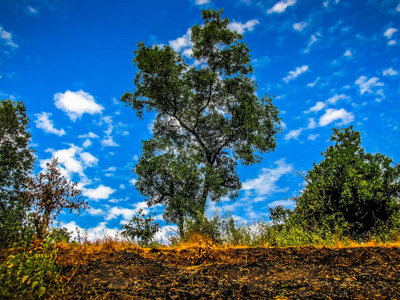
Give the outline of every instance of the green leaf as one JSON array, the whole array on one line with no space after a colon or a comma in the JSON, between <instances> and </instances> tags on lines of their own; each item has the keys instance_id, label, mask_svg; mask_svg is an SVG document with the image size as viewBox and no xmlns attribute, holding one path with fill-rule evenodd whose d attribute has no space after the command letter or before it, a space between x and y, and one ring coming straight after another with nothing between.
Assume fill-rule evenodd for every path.
<instances>
[{"instance_id":1,"label":"green leaf","mask_svg":"<svg viewBox=\"0 0 400 300\"><path fill-rule=\"evenodd\" d=\"M24 283L29 277L29 275L25 275L22 279L22 283Z\"/></svg>"},{"instance_id":2,"label":"green leaf","mask_svg":"<svg viewBox=\"0 0 400 300\"><path fill-rule=\"evenodd\" d=\"M38 285L38 281L34 281L32 284L32 289L33 289Z\"/></svg>"},{"instance_id":3,"label":"green leaf","mask_svg":"<svg viewBox=\"0 0 400 300\"><path fill-rule=\"evenodd\" d=\"M40 298L41 297L42 297L45 292L46 292L46 288L44 287L40 287L39 290L39 294L38 292Z\"/></svg>"}]
</instances>

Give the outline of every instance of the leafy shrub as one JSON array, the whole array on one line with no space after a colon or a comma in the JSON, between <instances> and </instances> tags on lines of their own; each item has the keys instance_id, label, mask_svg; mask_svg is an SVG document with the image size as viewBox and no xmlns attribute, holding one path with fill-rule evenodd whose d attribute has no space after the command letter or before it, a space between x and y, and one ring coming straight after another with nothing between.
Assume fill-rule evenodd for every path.
<instances>
[{"instance_id":1,"label":"leafy shrub","mask_svg":"<svg viewBox=\"0 0 400 300\"><path fill-rule=\"evenodd\" d=\"M56 264L56 251L54 250L49 253L36 253L32 251L22 252L11 256L4 262L0 266L0 299L36 299L44 297L47 295L57 295L61 293L63 285L61 281L60 269Z\"/></svg>"},{"instance_id":2,"label":"leafy shrub","mask_svg":"<svg viewBox=\"0 0 400 300\"><path fill-rule=\"evenodd\" d=\"M223 225L224 221L219 215L217 211L211 219L199 214L196 220L187 218L185 224L185 236L187 240L190 236L194 234L206 237L216 244L221 244L223 241Z\"/></svg>"},{"instance_id":3,"label":"leafy shrub","mask_svg":"<svg viewBox=\"0 0 400 300\"><path fill-rule=\"evenodd\" d=\"M139 209L137 215L133 217L129 222L121 227L121 235L128 240L133 242L138 240L139 245L143 246L149 246L155 235L160 230L160 226L158 223L154 223L154 219L150 213L147 217L143 212L143 209Z\"/></svg>"}]
</instances>

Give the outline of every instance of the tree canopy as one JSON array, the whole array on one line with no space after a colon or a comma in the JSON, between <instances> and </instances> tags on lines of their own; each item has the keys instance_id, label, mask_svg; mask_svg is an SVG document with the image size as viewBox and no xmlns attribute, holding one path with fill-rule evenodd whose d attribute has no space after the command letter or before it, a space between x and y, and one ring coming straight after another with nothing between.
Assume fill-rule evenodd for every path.
<instances>
[{"instance_id":1,"label":"tree canopy","mask_svg":"<svg viewBox=\"0 0 400 300\"><path fill-rule=\"evenodd\" d=\"M297 207L291 217L310 227L317 227L333 231L338 229L350 236L356 237L369 232L383 225L390 227L399 216L400 208L399 200L400 192L399 180L400 176L400 166L394 164L391 158L379 153L374 154L366 153L361 144L360 133L351 126L343 129L335 129L331 139L336 144L329 147L322 154L324 158L319 164L314 163L313 169L308 172L305 178L307 184L300 195L296 200Z\"/></svg>"},{"instance_id":2,"label":"tree canopy","mask_svg":"<svg viewBox=\"0 0 400 300\"><path fill-rule=\"evenodd\" d=\"M28 184L27 195L32 207L31 215L39 239L43 239L48 225L58 216L62 209L76 210L79 212L89 207L87 202L81 199L81 192L77 187L77 183L73 183L62 176L60 168L57 159L54 158L46 164L47 169L46 172L41 172L33 178L29 178Z\"/></svg>"},{"instance_id":3,"label":"tree canopy","mask_svg":"<svg viewBox=\"0 0 400 300\"><path fill-rule=\"evenodd\" d=\"M261 162L261 154L274 150L276 143L276 134L280 132L278 110L272 103L272 98L267 96L260 98L256 95L257 85L249 76L253 71L251 66L248 46L242 42L242 35L228 28L229 20L221 17L222 11L206 10L201 13L205 23L191 28L192 56L198 64L188 65L181 55L168 46L146 46L141 42L135 52L134 62L138 70L134 82L136 88L133 93L127 92L120 99L136 111L138 117L143 119L143 110L154 111L156 115L153 128L153 139L143 142L142 154L135 171L138 176L136 187L150 204L163 203L170 207L170 213L177 206L187 212L194 209L199 215L204 215L207 198L217 201L222 197L227 196L233 199L238 195L241 185L236 169L238 161L245 165ZM187 201L191 208L185 207Z\"/></svg>"},{"instance_id":4,"label":"tree canopy","mask_svg":"<svg viewBox=\"0 0 400 300\"><path fill-rule=\"evenodd\" d=\"M28 204L22 193L24 190L26 181L33 168L35 159L33 149L28 146L32 135L28 132L29 120L27 116L24 102L17 102L10 100L1 100L0 105L0 244L3 246L8 246L16 240L20 234L20 229L28 208Z\"/></svg>"}]
</instances>

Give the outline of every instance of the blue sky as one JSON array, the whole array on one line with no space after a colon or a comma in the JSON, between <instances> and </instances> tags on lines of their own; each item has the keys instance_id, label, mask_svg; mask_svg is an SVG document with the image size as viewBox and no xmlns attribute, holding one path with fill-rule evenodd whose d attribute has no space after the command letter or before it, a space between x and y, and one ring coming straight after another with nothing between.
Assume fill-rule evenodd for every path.
<instances>
[{"instance_id":1,"label":"blue sky","mask_svg":"<svg viewBox=\"0 0 400 300\"><path fill-rule=\"evenodd\" d=\"M132 64L133 52L141 40L147 45L169 45L182 54L189 64L196 63L191 58L190 27L202 23L201 14L202 9L224 9L224 16L230 19L232 29L244 34L244 42L249 45L259 97L265 94L275 95L274 104L279 108L284 131L279 135L275 152L264 155L261 164L248 167L238 166L243 187L236 201L222 199L220 203L208 203L207 213L211 215L217 210L223 213L230 211L240 223L269 217L268 208L281 204L292 209L295 203L289 199L299 193L303 185L302 179L294 173L311 170L313 163L321 160L321 154L329 145L333 127L352 125L361 132L363 145L368 152L386 154L396 162L400 162L399 127L398 120L400 112L400 1L378 0L321 0L235 0L231 1L203 0L96 1L28 0L0 0L0 98L25 101L31 122L32 144L37 156L35 172L40 172L52 155L59 157L64 176L80 184L80 189L92 208L79 216L65 212L60 215L61 225L73 230L86 227L91 238L98 237L105 233L113 236L139 207L156 214L165 234L171 226L162 221L163 206L148 208L143 197L134 189L135 176L131 171L141 154L141 141L151 138L151 125L154 115L148 113L141 122L133 110L123 105L119 99L127 91L132 91L136 69Z\"/></svg>"}]
</instances>

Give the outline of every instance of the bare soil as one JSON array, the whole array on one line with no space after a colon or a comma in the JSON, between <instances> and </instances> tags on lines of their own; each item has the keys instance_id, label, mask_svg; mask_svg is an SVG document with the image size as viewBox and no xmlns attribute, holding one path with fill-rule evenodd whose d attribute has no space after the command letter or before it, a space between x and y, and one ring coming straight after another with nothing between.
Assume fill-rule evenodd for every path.
<instances>
[{"instance_id":1,"label":"bare soil","mask_svg":"<svg viewBox=\"0 0 400 300\"><path fill-rule=\"evenodd\" d=\"M184 249L153 249L146 251L136 249L128 249L93 255L87 253L78 264L75 259L68 259L69 252L60 255L60 264L65 275L67 293L65 299L400 299L400 248L396 247L317 248L311 247L269 248L235 248L219 249L209 245L202 247L196 247Z\"/></svg>"}]
</instances>

